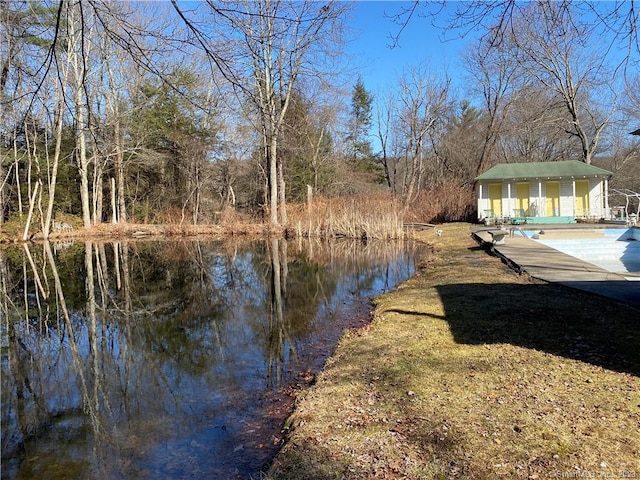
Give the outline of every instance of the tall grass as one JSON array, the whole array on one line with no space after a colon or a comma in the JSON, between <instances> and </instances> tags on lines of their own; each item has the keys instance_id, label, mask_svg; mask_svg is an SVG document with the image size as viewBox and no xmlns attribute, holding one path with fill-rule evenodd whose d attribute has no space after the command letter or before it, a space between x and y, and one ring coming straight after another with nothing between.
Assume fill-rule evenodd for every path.
<instances>
[{"instance_id":1,"label":"tall grass","mask_svg":"<svg viewBox=\"0 0 640 480\"><path fill-rule=\"evenodd\" d=\"M404 237L402 208L399 202L390 194L370 194L365 196L330 198L316 198L310 203L289 205L288 210L289 227L288 232L291 236L306 237L337 238L341 237L367 239L395 239Z\"/></svg>"}]
</instances>

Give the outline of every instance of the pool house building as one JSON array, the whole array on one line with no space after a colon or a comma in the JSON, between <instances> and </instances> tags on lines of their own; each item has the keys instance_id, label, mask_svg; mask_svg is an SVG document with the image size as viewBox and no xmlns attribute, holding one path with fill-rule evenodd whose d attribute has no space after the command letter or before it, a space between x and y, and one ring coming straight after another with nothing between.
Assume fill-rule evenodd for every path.
<instances>
[{"instance_id":1,"label":"pool house building","mask_svg":"<svg viewBox=\"0 0 640 480\"><path fill-rule=\"evenodd\" d=\"M613 172L578 161L552 161L550 162L508 163L496 165L475 178L477 197L478 219L487 223L542 224L576 223L578 219L590 220L609 219L611 213L608 203L608 183Z\"/></svg>"}]
</instances>

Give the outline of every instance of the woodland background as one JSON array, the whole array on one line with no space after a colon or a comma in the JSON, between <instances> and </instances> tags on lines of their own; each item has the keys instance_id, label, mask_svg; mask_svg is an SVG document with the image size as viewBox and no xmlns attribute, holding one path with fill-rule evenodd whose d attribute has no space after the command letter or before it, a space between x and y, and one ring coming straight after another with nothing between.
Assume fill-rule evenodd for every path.
<instances>
[{"instance_id":1,"label":"woodland background","mask_svg":"<svg viewBox=\"0 0 640 480\"><path fill-rule=\"evenodd\" d=\"M41 231L45 237L65 224L77 229L107 223L219 224L248 221L281 226L311 222L310 216L341 210L391 214L393 229L403 222L438 222L475 219L474 177L496 163L577 159L614 171L611 188L640 192L640 136L629 134L640 127L638 15L631 2L458 2L455 15L444 17L440 2L401 2L388 27L397 40L406 22L423 22L426 28L458 29L477 33L461 60L466 67L464 92L453 88L451 78L437 65L409 64L390 90L373 93L367 89L345 49L351 35L352 4L341 2L281 1L123 2L108 0L0 1L0 183L0 225L5 231Z\"/></svg>"}]
</instances>

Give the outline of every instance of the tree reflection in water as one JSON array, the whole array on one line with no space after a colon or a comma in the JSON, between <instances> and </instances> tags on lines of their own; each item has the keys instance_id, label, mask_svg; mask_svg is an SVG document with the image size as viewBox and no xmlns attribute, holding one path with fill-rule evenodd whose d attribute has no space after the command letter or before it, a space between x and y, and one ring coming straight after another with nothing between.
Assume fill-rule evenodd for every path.
<instances>
[{"instance_id":1,"label":"tree reflection in water","mask_svg":"<svg viewBox=\"0 0 640 480\"><path fill-rule=\"evenodd\" d=\"M406 244L295 242L273 239L263 242L149 242L87 243L54 248L47 243L0 250L2 378L2 478L217 478L257 476L281 444L280 428L291 403L285 387L298 383L301 372L318 370L357 310L367 299L392 287L413 274L415 246Z\"/></svg>"}]
</instances>

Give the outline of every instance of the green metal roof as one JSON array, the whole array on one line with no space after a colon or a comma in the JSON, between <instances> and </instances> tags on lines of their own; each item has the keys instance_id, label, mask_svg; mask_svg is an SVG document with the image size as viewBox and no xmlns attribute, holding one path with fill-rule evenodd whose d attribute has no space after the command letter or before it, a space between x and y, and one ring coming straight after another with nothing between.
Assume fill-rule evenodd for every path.
<instances>
[{"instance_id":1,"label":"green metal roof","mask_svg":"<svg viewBox=\"0 0 640 480\"><path fill-rule=\"evenodd\" d=\"M612 176L612 172L578 161L560 161L498 164L475 178L476 181L516 179L559 178L576 177L574 178L604 176Z\"/></svg>"}]
</instances>

